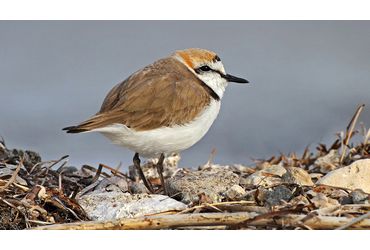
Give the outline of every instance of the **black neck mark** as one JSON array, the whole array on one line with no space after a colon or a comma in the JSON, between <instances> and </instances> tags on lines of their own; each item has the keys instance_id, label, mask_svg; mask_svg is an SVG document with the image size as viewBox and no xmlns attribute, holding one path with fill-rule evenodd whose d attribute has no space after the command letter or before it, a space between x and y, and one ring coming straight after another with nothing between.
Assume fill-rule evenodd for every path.
<instances>
[{"instance_id":1,"label":"black neck mark","mask_svg":"<svg viewBox=\"0 0 370 250\"><path fill-rule=\"evenodd\" d=\"M220 98L218 94L210 87L204 82L200 79L199 79L201 83L201 85L210 95L214 100L219 101L220 101Z\"/></svg>"}]
</instances>

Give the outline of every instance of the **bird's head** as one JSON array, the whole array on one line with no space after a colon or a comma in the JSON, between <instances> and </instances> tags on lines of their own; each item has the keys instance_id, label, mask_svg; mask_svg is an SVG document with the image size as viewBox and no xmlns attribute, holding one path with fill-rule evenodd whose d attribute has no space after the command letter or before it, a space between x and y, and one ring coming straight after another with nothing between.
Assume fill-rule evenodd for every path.
<instances>
[{"instance_id":1,"label":"bird's head","mask_svg":"<svg viewBox=\"0 0 370 250\"><path fill-rule=\"evenodd\" d=\"M248 83L248 81L242 78L236 77L226 73L224 67L220 58L216 53L204 49L194 48L189 49L181 50L175 52L173 56L182 62L187 67L201 80L206 84L222 99L223 94L228 83L229 82L244 83Z\"/></svg>"}]
</instances>

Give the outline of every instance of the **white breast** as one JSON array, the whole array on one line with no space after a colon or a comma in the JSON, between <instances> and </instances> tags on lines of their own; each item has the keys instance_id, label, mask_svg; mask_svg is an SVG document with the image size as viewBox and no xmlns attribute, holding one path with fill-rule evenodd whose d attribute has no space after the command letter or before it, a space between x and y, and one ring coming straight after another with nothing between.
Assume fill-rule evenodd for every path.
<instances>
[{"instance_id":1,"label":"white breast","mask_svg":"<svg viewBox=\"0 0 370 250\"><path fill-rule=\"evenodd\" d=\"M135 131L122 124L113 124L106 127L92 130L101 133L110 139L113 143L130 149L135 152L136 152L145 157L157 157L162 153L168 154L172 153L179 152L190 147L200 140L207 132L213 123L219 112L220 106L220 102L218 101L212 100L209 106L205 108L203 112L193 121L184 125L179 125L171 127L163 127L147 131Z\"/></svg>"}]
</instances>

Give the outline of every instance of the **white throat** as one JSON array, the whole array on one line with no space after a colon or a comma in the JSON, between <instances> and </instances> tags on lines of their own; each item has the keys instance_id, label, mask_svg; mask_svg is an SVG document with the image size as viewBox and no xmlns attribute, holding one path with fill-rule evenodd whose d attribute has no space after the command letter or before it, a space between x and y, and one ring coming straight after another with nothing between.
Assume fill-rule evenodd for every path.
<instances>
[{"instance_id":1,"label":"white throat","mask_svg":"<svg viewBox=\"0 0 370 250\"><path fill-rule=\"evenodd\" d=\"M200 79L216 93L220 98L221 99L228 84L228 82L218 74L213 72L212 72L210 73L209 73L201 75L197 75L199 79Z\"/></svg>"}]
</instances>

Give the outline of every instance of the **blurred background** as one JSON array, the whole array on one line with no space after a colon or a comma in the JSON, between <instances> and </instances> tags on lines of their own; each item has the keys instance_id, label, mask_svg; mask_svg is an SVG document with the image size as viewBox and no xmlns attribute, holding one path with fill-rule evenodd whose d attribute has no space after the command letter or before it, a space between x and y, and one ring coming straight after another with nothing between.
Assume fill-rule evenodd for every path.
<instances>
[{"instance_id":1,"label":"blurred background","mask_svg":"<svg viewBox=\"0 0 370 250\"><path fill-rule=\"evenodd\" d=\"M98 111L105 96L112 87L140 68L170 54L175 50L193 47L205 48L217 52L223 61L227 72L248 79L249 85L230 84L224 96L219 117L204 138L193 147L183 152L180 166L197 166L207 161L212 148L218 149L214 161L221 164L235 163L250 164L252 158L266 158L278 153L301 152L309 144L313 150L317 143L331 143L337 132L345 129L359 103L367 105L359 120L370 126L370 22L364 21L0 21L0 134L5 140L8 148L20 148L38 151L45 160L57 159L69 153L71 165L91 164L96 167L99 162L114 166L122 162L124 167L131 164L133 151L113 145L102 135L93 133L73 135L65 134L61 129L84 120Z\"/></svg>"}]
</instances>

